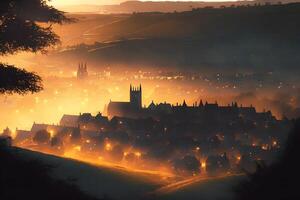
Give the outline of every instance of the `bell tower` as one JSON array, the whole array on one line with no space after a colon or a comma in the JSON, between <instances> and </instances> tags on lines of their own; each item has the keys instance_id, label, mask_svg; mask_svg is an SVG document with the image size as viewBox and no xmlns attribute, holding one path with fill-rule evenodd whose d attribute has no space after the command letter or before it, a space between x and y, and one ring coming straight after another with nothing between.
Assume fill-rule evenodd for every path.
<instances>
[{"instance_id":1,"label":"bell tower","mask_svg":"<svg viewBox=\"0 0 300 200\"><path fill-rule=\"evenodd\" d=\"M141 107L142 109L142 90L141 83L139 87L132 87L134 86L130 85L130 104L135 107L140 109Z\"/></svg>"}]
</instances>

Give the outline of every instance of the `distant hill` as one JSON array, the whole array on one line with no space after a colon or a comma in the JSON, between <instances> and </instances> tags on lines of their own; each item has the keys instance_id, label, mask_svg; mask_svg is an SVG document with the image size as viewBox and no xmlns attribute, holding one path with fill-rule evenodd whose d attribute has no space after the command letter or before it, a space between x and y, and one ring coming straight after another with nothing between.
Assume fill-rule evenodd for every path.
<instances>
[{"instance_id":1,"label":"distant hill","mask_svg":"<svg viewBox=\"0 0 300 200\"><path fill-rule=\"evenodd\" d=\"M195 9L191 11L179 13L142 13L119 17L114 22L96 26L88 32L88 38L90 42L98 42L91 45L68 48L55 54L56 58L76 58L80 57L87 60L107 64L120 64L160 66L182 66L194 68L201 66L211 66L219 68L229 67L265 69L264 70L280 68L297 70L300 62L299 54L300 50L300 21L294 19L300 19L300 3L293 4L256 6L244 6L213 9L213 8Z\"/></svg>"},{"instance_id":2,"label":"distant hill","mask_svg":"<svg viewBox=\"0 0 300 200\"><path fill-rule=\"evenodd\" d=\"M278 2L282 3L286 3L299 2L299 0L259 0L253 1L249 0L243 1L222 1L218 2L196 1L140 1L124 1L120 0L118 1L114 1L112 5L71 5L59 7L59 9L69 12L74 13L74 12L79 13L94 13L109 14L122 13L145 12L172 12L177 11L175 12L189 11L196 8L213 7L229 6L236 5L234 6L246 5L263 4L268 3L277 4Z\"/></svg>"}]
</instances>

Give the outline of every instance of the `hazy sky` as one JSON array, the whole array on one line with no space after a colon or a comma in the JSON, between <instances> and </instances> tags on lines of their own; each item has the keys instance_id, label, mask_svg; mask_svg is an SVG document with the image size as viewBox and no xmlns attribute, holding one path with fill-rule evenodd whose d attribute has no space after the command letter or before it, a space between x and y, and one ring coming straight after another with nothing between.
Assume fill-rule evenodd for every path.
<instances>
[{"instance_id":1,"label":"hazy sky","mask_svg":"<svg viewBox=\"0 0 300 200\"><path fill-rule=\"evenodd\" d=\"M51 3L52 5L57 6L66 5L83 4L116 4L120 2L122 2L122 0L56 0L52 0ZM233 0L199 0L202 1L235 1ZM176 0L177 1L198 1L196 0ZM154 1L164 1L162 0L151 0ZM123 1L127 1L125 0L123 0ZM176 1L174 0L172 0L172 1Z\"/></svg>"}]
</instances>

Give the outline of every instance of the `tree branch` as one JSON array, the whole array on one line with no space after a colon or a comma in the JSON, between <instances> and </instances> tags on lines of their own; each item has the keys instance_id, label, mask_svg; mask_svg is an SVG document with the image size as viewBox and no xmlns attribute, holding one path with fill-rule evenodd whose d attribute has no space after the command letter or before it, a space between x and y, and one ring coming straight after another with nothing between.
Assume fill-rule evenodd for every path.
<instances>
[{"instance_id":1,"label":"tree branch","mask_svg":"<svg viewBox=\"0 0 300 200\"><path fill-rule=\"evenodd\" d=\"M36 74L33 72L29 72L24 69L20 69L13 66L0 63L0 94L10 94L15 93L23 95L27 93L35 93L41 91L43 88L42 81L41 77Z\"/></svg>"}]
</instances>

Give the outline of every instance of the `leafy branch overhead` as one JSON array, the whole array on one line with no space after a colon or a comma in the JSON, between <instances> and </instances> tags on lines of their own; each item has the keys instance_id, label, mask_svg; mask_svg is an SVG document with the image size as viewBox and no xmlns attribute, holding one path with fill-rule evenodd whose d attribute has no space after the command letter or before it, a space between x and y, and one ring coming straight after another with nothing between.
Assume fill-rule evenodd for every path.
<instances>
[{"instance_id":1,"label":"leafy branch overhead","mask_svg":"<svg viewBox=\"0 0 300 200\"><path fill-rule=\"evenodd\" d=\"M0 94L4 94L5 93L10 94L15 93L20 94L24 94L30 92L32 93L41 91L43 89L41 77L36 74L32 72L27 72L26 70L17 68L13 66L9 65L0 64Z\"/></svg>"},{"instance_id":2,"label":"leafy branch overhead","mask_svg":"<svg viewBox=\"0 0 300 200\"><path fill-rule=\"evenodd\" d=\"M47 47L55 45L60 42L58 35L55 34L52 29L52 24L60 24L75 21L67 17L66 17L64 12L58 10L51 6L47 5L48 0L0 0L0 55L13 54L22 51L27 51L31 52L44 51ZM11 65L0 64L0 93L18 93L23 94L29 92L37 92L42 89L41 78L37 75L33 73L27 72L24 69L20 70ZM48 23L48 27L44 25Z\"/></svg>"}]
</instances>

